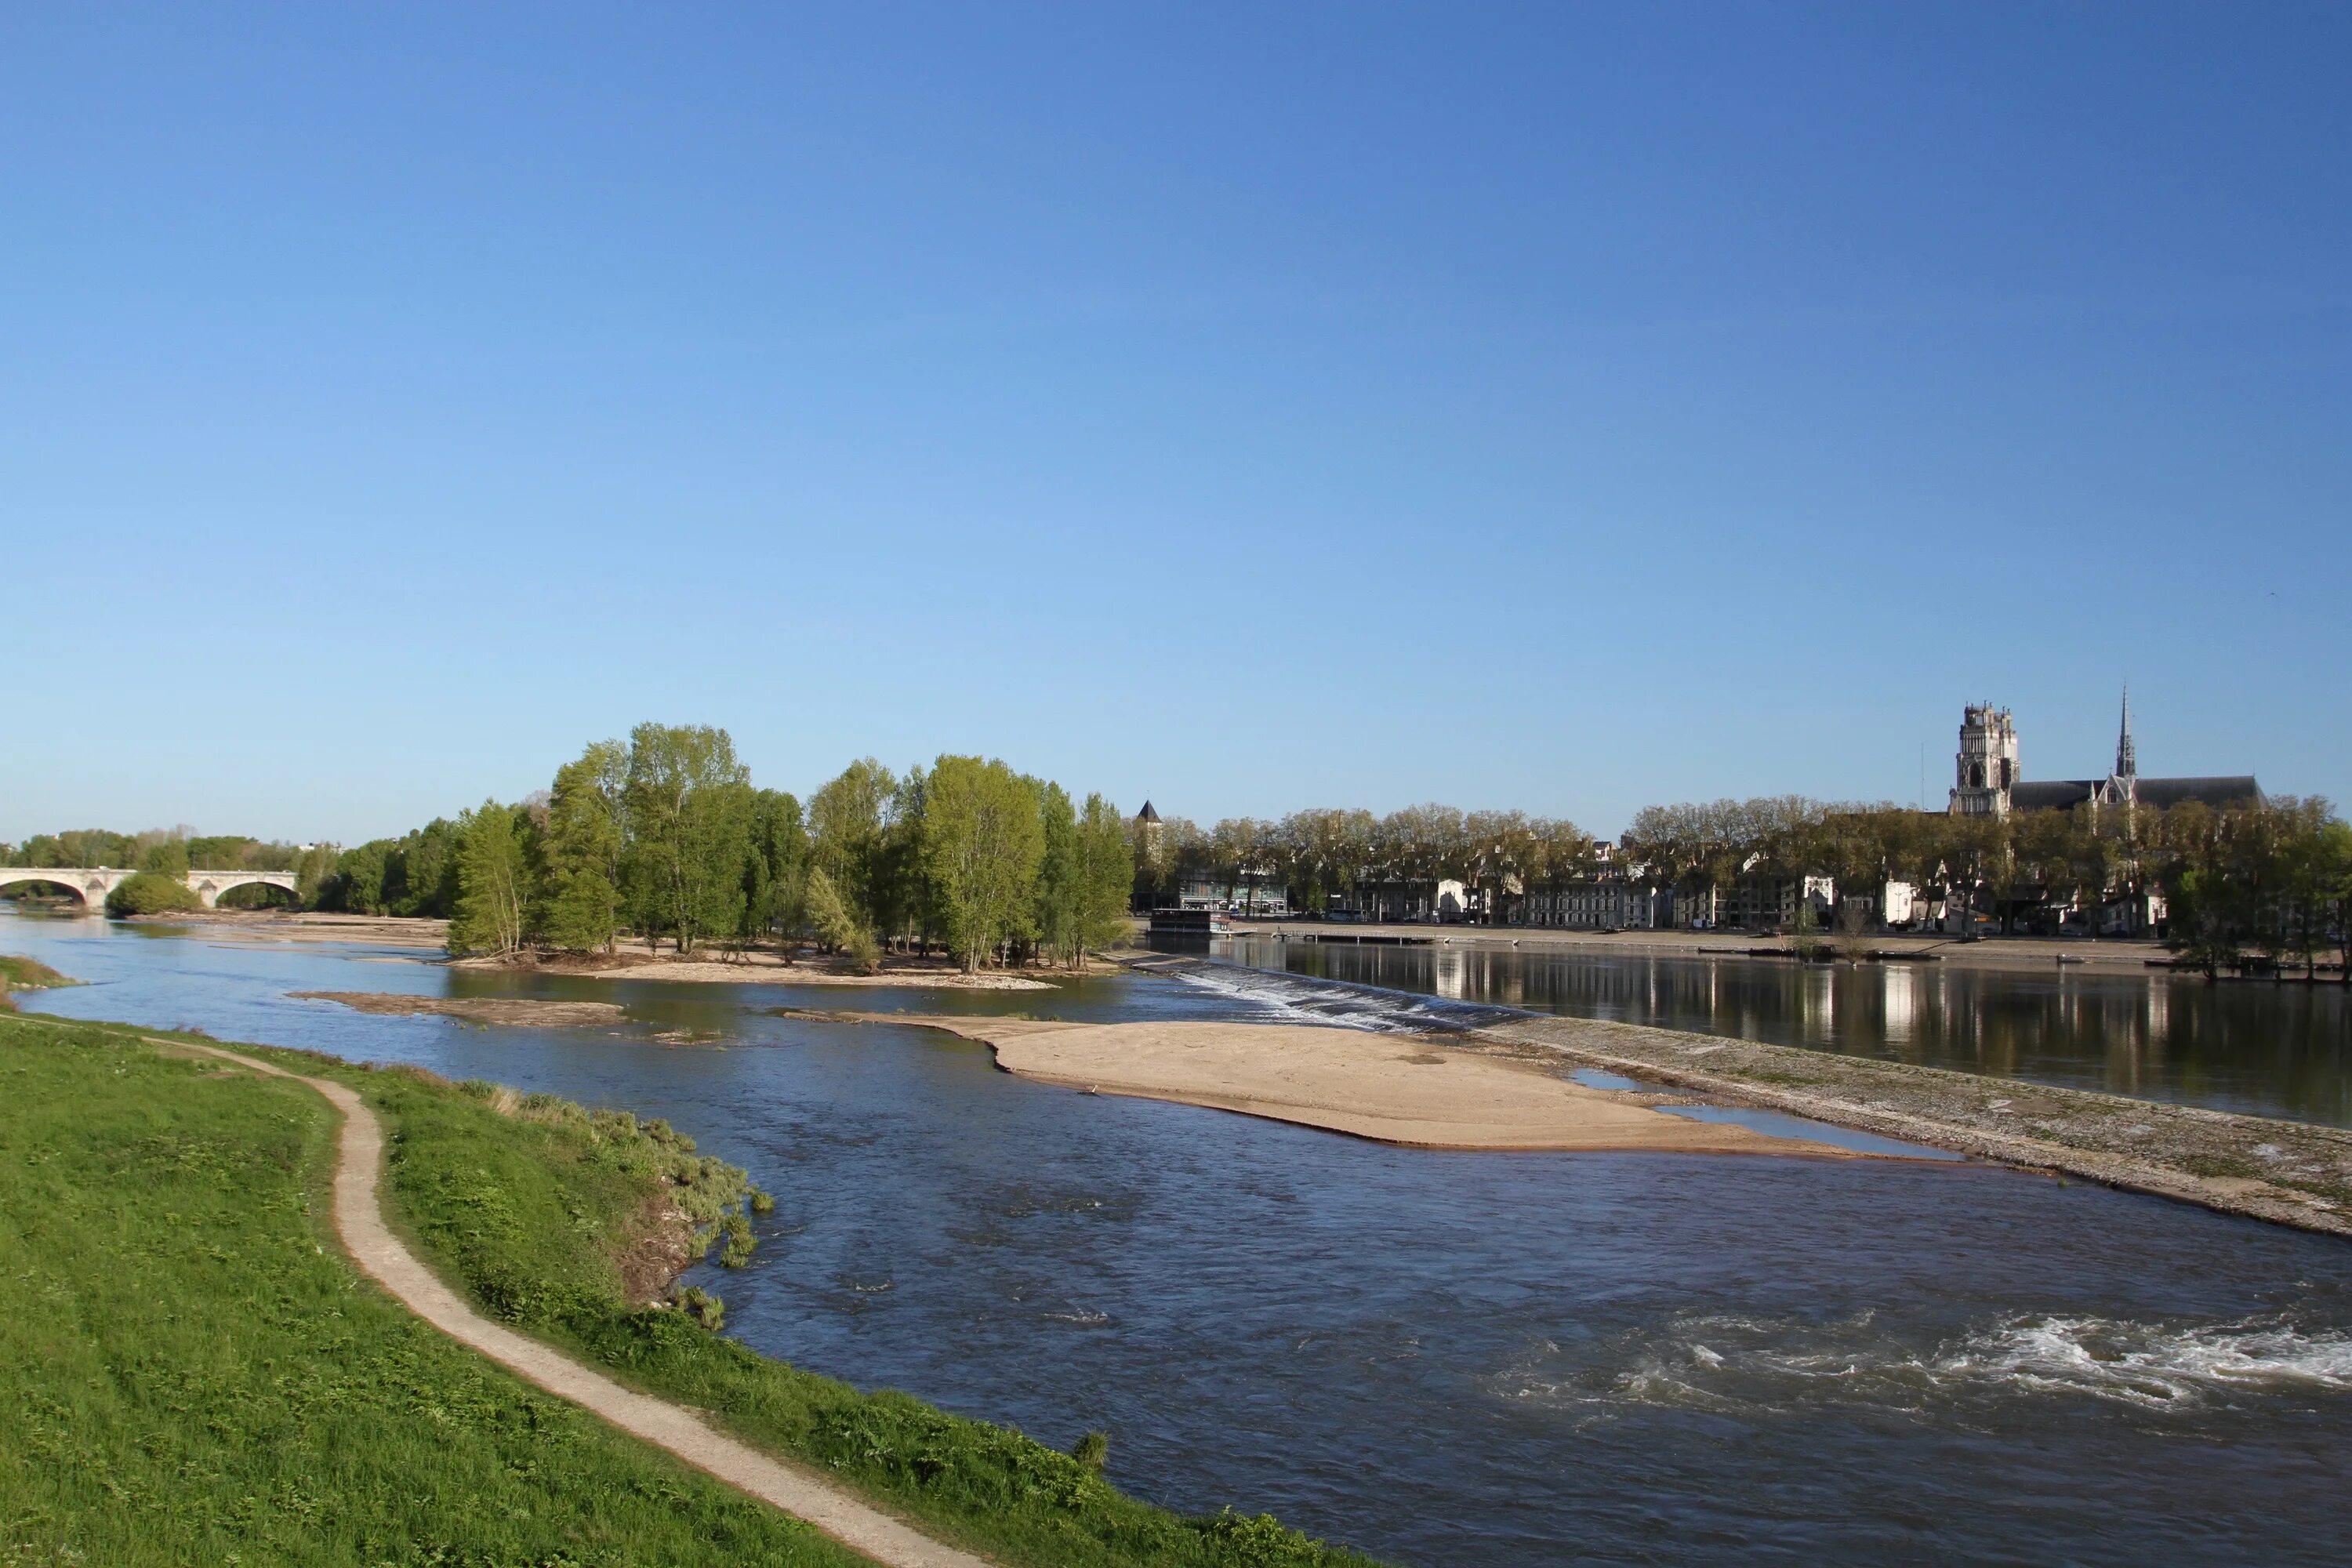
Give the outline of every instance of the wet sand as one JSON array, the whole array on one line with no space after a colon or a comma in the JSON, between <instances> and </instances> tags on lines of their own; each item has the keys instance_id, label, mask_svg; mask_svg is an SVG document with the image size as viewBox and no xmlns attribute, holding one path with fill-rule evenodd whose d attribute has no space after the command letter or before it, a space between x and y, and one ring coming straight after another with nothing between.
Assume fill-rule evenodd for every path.
<instances>
[{"instance_id":1,"label":"wet sand","mask_svg":"<svg viewBox=\"0 0 2352 1568\"><path fill-rule=\"evenodd\" d=\"M1772 1136L1738 1126L1690 1121L1653 1109L1659 1102L1688 1103L1687 1098L1587 1089L1538 1064L1449 1047L1429 1037L1320 1026L1216 1022L1089 1024L913 1014L807 1014L838 1020L929 1026L990 1045L1000 1068L1025 1078L1092 1092L1152 1099L1263 1117L1401 1145L1431 1149L1798 1154L1838 1158L1871 1157L1825 1143Z\"/></svg>"}]
</instances>

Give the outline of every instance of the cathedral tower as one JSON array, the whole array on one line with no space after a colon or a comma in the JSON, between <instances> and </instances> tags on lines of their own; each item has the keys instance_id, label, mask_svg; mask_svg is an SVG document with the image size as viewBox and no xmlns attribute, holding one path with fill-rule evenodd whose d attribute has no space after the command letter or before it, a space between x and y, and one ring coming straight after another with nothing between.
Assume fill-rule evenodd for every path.
<instances>
[{"instance_id":1,"label":"cathedral tower","mask_svg":"<svg viewBox=\"0 0 2352 1568\"><path fill-rule=\"evenodd\" d=\"M2006 817L2011 809L2011 792L2018 779L2018 742L2011 711L1985 703L1969 706L1965 710L1956 763L1956 785L1950 795L1950 815Z\"/></svg>"}]
</instances>

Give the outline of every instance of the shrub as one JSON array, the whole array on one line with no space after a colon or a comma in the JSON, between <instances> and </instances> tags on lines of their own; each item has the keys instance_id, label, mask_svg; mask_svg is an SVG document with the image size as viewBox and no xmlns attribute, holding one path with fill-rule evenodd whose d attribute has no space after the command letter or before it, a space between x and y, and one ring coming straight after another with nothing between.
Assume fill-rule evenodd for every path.
<instances>
[{"instance_id":1,"label":"shrub","mask_svg":"<svg viewBox=\"0 0 2352 1568\"><path fill-rule=\"evenodd\" d=\"M1072 1457L1081 1465L1091 1470L1099 1471L1107 1465L1108 1447L1108 1435L1099 1430L1089 1430L1082 1436L1074 1447Z\"/></svg>"},{"instance_id":2,"label":"shrub","mask_svg":"<svg viewBox=\"0 0 2352 1568\"><path fill-rule=\"evenodd\" d=\"M195 893L177 879L158 872L140 871L118 886L106 897L107 912L119 916L133 916L200 910L203 904Z\"/></svg>"},{"instance_id":3,"label":"shrub","mask_svg":"<svg viewBox=\"0 0 2352 1568\"><path fill-rule=\"evenodd\" d=\"M727 1215L722 1221L720 1228L726 1241L720 1259L722 1266L730 1268L740 1268L749 1263L756 1244L750 1221L739 1212Z\"/></svg>"},{"instance_id":4,"label":"shrub","mask_svg":"<svg viewBox=\"0 0 2352 1568\"><path fill-rule=\"evenodd\" d=\"M701 1328L715 1333L723 1327L724 1311L722 1300L697 1287L687 1287L675 1297L676 1306Z\"/></svg>"}]
</instances>

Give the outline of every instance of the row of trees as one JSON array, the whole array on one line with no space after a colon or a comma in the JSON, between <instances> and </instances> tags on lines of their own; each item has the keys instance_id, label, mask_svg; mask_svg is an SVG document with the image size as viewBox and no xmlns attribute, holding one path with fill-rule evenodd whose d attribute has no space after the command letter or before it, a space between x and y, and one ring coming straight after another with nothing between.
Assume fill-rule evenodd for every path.
<instances>
[{"instance_id":1,"label":"row of trees","mask_svg":"<svg viewBox=\"0 0 2352 1568\"><path fill-rule=\"evenodd\" d=\"M1378 816L1367 810L1318 809L1297 812L1277 820L1225 818L1205 832L1181 816L1133 826L1139 907L1174 902L1178 889L1191 882L1222 887L1229 899L1248 886L1287 888L1293 907L1320 911L1331 899L1370 887L1432 887L1440 880L1460 880L1469 888L1498 887L1508 878L1528 886L1587 876L1599 864L1595 839L1573 822L1509 811L1470 811L1431 803Z\"/></svg>"},{"instance_id":2,"label":"row of trees","mask_svg":"<svg viewBox=\"0 0 2352 1568\"><path fill-rule=\"evenodd\" d=\"M360 912L446 914L453 951L505 954L529 945L582 952L614 948L625 930L650 943L667 939L681 952L809 935L868 968L885 948L947 950L969 968L1034 956L1070 965L1120 934L1133 874L1122 818L1099 794L1078 804L1058 784L1015 773L1000 761L948 755L898 775L872 758L856 763L803 803L791 794L754 787L725 730L645 723L623 742L599 742L558 770L550 788L512 805L490 800L455 819L344 852L320 890L321 906Z\"/></svg>"},{"instance_id":3,"label":"row of trees","mask_svg":"<svg viewBox=\"0 0 2352 1568\"><path fill-rule=\"evenodd\" d=\"M1648 806L1635 816L1612 863L1681 890L1723 889L1748 875L1830 877L1843 892L1873 892L1888 879L1953 890L2006 921L2029 900L2082 902L2163 892L2171 905L2175 941L2212 953L2249 949L2305 960L2343 933L2352 893L2352 831L2322 799L2283 797L2217 809L2200 803L1963 817L1883 804L1841 804L1783 796ZM1386 886L1427 889L1446 879L1474 890L1537 889L1590 879L1602 869L1605 847L1568 820L1426 805L1379 816L1363 810L1305 810L1275 821L1227 818L1205 832L1181 817L1133 825L1139 907L1170 902L1187 882L1222 887L1230 899L1249 886L1284 888L1292 907L1320 910L1332 896Z\"/></svg>"}]
</instances>

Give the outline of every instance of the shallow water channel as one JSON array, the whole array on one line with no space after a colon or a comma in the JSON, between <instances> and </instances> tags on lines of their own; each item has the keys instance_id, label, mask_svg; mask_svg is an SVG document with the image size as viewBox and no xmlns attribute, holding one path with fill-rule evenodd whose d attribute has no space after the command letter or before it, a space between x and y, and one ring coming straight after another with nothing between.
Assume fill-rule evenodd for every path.
<instances>
[{"instance_id":1,"label":"shallow water channel","mask_svg":"<svg viewBox=\"0 0 2352 1568\"><path fill-rule=\"evenodd\" d=\"M777 1194L750 1269L701 1271L728 1301L730 1331L758 1349L866 1385L889 1384L1065 1447L1092 1426L1111 1433L1111 1475L1128 1489L1181 1510L1255 1510L1402 1563L2039 1562L2338 1562L2352 1432L2352 1245L2172 1204L1974 1164L1680 1155L1432 1154L1206 1110L1069 1092L996 1072L984 1047L924 1030L831 1025L764 1014L777 1005L1128 1017L1296 1018L1292 1005L1170 977L1121 975L1022 994L697 986L454 973L387 950L245 944L106 923L0 915L0 951L28 953L94 984L25 997L27 1006L412 1063L667 1117ZM632 1021L614 1030L498 1028L288 1000L299 988L617 999Z\"/></svg>"}]
</instances>

